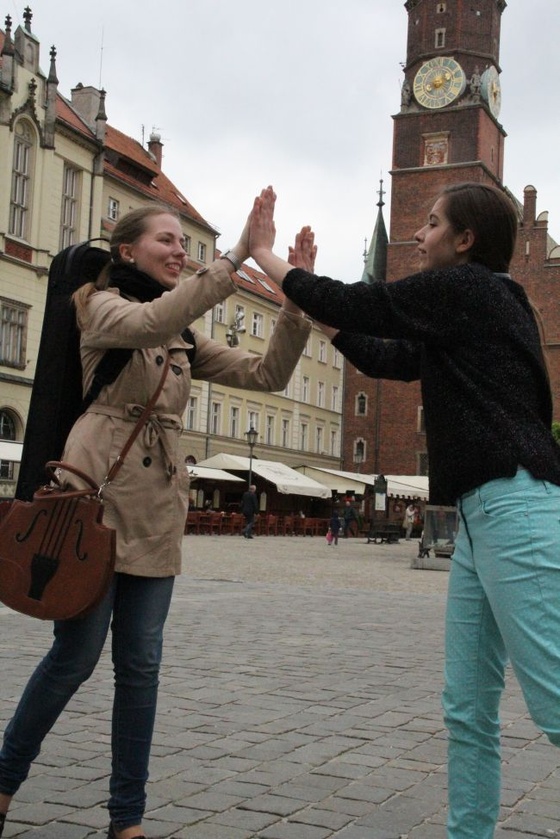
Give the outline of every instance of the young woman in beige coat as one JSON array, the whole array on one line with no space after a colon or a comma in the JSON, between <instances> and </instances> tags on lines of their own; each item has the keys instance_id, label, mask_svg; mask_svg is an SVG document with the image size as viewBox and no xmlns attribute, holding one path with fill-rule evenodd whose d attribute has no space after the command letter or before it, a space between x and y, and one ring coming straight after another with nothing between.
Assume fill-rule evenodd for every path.
<instances>
[{"instance_id":1,"label":"young woman in beige coat","mask_svg":"<svg viewBox=\"0 0 560 839\"><path fill-rule=\"evenodd\" d=\"M97 364L109 348L134 348L131 358L114 383L107 386L71 430L62 458L101 483L128 437L141 410L158 386L167 354L171 364L152 416L135 442L114 482L104 490L106 524L117 529L117 570L109 593L96 610L80 620L54 622L54 645L31 677L5 735L0 757L0 835L9 803L28 773L43 740L74 693L95 669L111 623L115 687L112 728L112 768L109 805L110 818L109 839L144 839L141 826L146 800L145 789L156 707L163 628L168 612L175 575L180 572L182 540L187 511L189 478L178 444L192 378L252 390L277 391L284 389L307 342L311 324L293 304L286 300L265 354L261 357L224 346L193 329L197 349L192 367L186 354L191 344L181 333L189 324L237 290L231 275L248 256L248 223L236 247L186 280L179 279L187 257L179 219L166 208L152 206L131 212L116 225L111 241L112 264L95 282L82 287L76 297L85 392L89 387Z\"/></svg>"}]
</instances>

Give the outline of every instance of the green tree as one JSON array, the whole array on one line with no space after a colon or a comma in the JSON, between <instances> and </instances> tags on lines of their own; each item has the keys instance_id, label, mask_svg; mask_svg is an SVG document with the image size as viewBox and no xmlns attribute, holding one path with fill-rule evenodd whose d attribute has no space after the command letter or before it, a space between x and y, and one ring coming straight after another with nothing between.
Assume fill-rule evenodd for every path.
<instances>
[{"instance_id":1,"label":"green tree","mask_svg":"<svg viewBox=\"0 0 560 839\"><path fill-rule=\"evenodd\" d=\"M560 422L555 420L552 424L552 433L557 443L560 445Z\"/></svg>"}]
</instances>

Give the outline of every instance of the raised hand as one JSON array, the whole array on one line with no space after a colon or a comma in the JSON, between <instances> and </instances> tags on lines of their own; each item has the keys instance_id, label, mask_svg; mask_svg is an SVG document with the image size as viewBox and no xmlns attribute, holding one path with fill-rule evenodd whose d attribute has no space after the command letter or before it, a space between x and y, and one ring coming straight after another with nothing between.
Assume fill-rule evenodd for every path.
<instances>
[{"instance_id":1,"label":"raised hand","mask_svg":"<svg viewBox=\"0 0 560 839\"><path fill-rule=\"evenodd\" d=\"M262 190L259 196L255 198L252 212L250 217L249 236L249 247L251 256L257 260L257 254L260 252L271 252L274 245L276 230L274 222L274 211L276 196L272 187L273 186L269 186Z\"/></svg>"},{"instance_id":2,"label":"raised hand","mask_svg":"<svg viewBox=\"0 0 560 839\"><path fill-rule=\"evenodd\" d=\"M317 247L314 243L314 234L310 226L304 226L296 236L294 246L289 248L288 262L295 267L301 268L313 274L317 251Z\"/></svg>"}]
</instances>

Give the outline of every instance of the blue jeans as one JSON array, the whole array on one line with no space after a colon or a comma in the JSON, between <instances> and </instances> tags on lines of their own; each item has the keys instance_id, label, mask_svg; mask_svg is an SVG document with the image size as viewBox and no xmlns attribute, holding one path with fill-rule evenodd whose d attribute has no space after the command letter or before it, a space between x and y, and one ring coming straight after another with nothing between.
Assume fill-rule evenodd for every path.
<instances>
[{"instance_id":1,"label":"blue jeans","mask_svg":"<svg viewBox=\"0 0 560 839\"><path fill-rule=\"evenodd\" d=\"M112 616L112 655L115 677L112 729L112 767L109 810L114 826L120 830L140 823L145 809L145 787L148 776L148 766L156 709L164 623L168 613L175 577L149 578L116 573L109 592L97 608L83 619L55 622L53 646L31 676L12 719L6 729L0 757L0 792L13 796L27 776L32 762L39 753L42 742L77 689L93 672L104 646Z\"/></svg>"},{"instance_id":2,"label":"blue jeans","mask_svg":"<svg viewBox=\"0 0 560 839\"><path fill-rule=\"evenodd\" d=\"M252 531L255 525L255 514L245 515L245 525L242 532L244 536L248 538L252 536Z\"/></svg>"},{"instance_id":3,"label":"blue jeans","mask_svg":"<svg viewBox=\"0 0 560 839\"><path fill-rule=\"evenodd\" d=\"M459 499L460 529L452 561L447 608L445 686L443 694L444 715L449 734L449 794L448 839L492 839L499 812L501 771L499 705L503 689L505 665L510 660L533 720L555 745L560 745L560 487L534 478L521 468L515 477L492 480Z\"/></svg>"}]
</instances>

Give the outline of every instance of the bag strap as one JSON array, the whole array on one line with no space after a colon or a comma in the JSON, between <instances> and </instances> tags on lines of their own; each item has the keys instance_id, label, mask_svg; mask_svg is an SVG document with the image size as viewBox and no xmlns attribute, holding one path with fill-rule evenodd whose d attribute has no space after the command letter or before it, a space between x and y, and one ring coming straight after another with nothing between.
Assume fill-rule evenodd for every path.
<instances>
[{"instance_id":1,"label":"bag strap","mask_svg":"<svg viewBox=\"0 0 560 839\"><path fill-rule=\"evenodd\" d=\"M60 461L47 461L46 468L52 471L55 482L60 483L53 471L58 468L74 473L90 486L91 490L77 490L77 494L92 495L92 489L100 498L104 489L113 481L123 464L125 458L153 410L162 390L170 365L170 357L168 352L161 377L158 385L152 396L142 411L132 431L120 453L110 468L100 487L87 475L66 462Z\"/></svg>"},{"instance_id":2,"label":"bag strap","mask_svg":"<svg viewBox=\"0 0 560 839\"><path fill-rule=\"evenodd\" d=\"M152 396L142 412L132 432L120 453L111 467L100 488L100 493L109 484L113 481L123 464L125 458L137 437L150 416L162 390L170 365L170 357L168 352L165 359L164 368L158 385Z\"/></svg>"}]
</instances>

